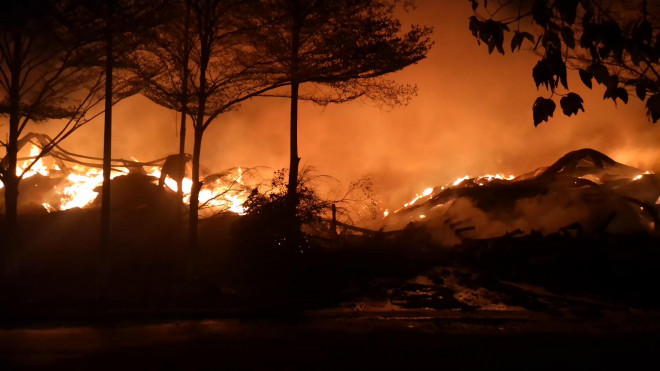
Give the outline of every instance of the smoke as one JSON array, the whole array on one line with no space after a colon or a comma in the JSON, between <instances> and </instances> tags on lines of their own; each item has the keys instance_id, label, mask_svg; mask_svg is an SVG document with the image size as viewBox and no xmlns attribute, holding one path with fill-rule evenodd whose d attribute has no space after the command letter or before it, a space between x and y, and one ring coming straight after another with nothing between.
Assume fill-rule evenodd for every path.
<instances>
[{"instance_id":1,"label":"smoke","mask_svg":"<svg viewBox=\"0 0 660 371\"><path fill-rule=\"evenodd\" d=\"M299 136L301 164L314 166L321 172L335 177L346 184L367 174L373 178L377 198L382 201L384 208L396 209L427 187L450 183L459 176L491 173L520 174L551 163L569 151L586 147L594 148L621 162L644 169L660 171L660 130L646 120L643 105L634 97L628 105L602 101L603 87L594 87L593 91L582 86L576 75L569 75L569 86L585 99L586 112L567 119L558 109L551 121L534 128L531 107L537 96L550 96L546 90L536 90L530 73L538 57L526 52L504 55L488 55L487 48L478 45L467 26L471 10L469 2L419 0L417 9L403 15L402 22L435 26L434 46L427 59L392 76L397 82L418 84L419 93L409 105L386 112L363 101L320 107L307 102L301 102ZM239 110L219 116L205 134L202 150L202 164L211 170L217 171L236 166L264 166L275 170L288 166L288 100L275 98L260 98L245 103ZM179 117L139 96L118 103L114 110L113 157L135 157L143 161L158 158L178 151L177 125ZM102 117L78 132L63 143L64 147L79 153L99 156L102 152ZM40 124L30 130L45 132L50 124ZM191 152L191 140L187 148Z\"/></svg>"}]
</instances>

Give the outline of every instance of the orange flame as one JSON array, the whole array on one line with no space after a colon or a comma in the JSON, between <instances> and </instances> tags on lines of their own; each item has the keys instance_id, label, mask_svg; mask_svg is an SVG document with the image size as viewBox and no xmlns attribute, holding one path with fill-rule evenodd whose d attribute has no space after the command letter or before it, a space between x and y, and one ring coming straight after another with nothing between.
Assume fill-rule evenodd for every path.
<instances>
[{"instance_id":1,"label":"orange flame","mask_svg":"<svg viewBox=\"0 0 660 371\"><path fill-rule=\"evenodd\" d=\"M63 179L52 191L59 197L58 203L43 203L42 205L48 212L89 207L98 194L95 189L103 183L103 171L99 169L77 165L73 166L65 172L55 164L49 168L44 163L43 158L38 159L29 170L25 171L35 157L39 155L41 149L33 144L30 151L30 157L17 167L17 175L24 174L22 178L28 178L37 174ZM200 216L211 215L218 211L226 210L239 214L243 214L247 211L243 205L249 193L244 189L243 176L243 170L238 167L238 174L234 181L238 187L229 187L219 179L205 184L199 195L199 203L204 206L204 210L200 210ZM191 178L184 178L182 184L183 202L189 204L192 183ZM147 175L160 179L161 171L158 166L145 167ZM165 185L173 191L177 191L177 182L168 176L165 180ZM111 171L111 179L130 171L126 168ZM0 182L0 188L4 187Z\"/></svg>"}]
</instances>

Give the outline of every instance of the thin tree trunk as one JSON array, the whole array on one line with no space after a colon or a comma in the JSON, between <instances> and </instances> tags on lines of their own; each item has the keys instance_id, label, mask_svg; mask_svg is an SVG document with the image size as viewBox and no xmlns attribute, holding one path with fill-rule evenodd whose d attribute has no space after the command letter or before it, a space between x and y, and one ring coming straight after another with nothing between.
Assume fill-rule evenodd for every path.
<instances>
[{"instance_id":1,"label":"thin tree trunk","mask_svg":"<svg viewBox=\"0 0 660 371\"><path fill-rule=\"evenodd\" d=\"M201 43L199 65L199 87L197 97L197 116L193 118L194 140L194 144L192 162L192 172L191 176L192 184L189 209L190 210L188 231L189 235L189 247L191 251L191 260L193 263L198 243L198 224L199 194L202 184L200 180L200 165L201 147L205 121L204 121L206 106L207 95L206 86L206 73L210 58L212 39L208 30L201 30L200 35L200 45Z\"/></svg>"},{"instance_id":2,"label":"thin tree trunk","mask_svg":"<svg viewBox=\"0 0 660 371\"><path fill-rule=\"evenodd\" d=\"M103 174L101 216L101 245L104 250L108 248L110 243L110 192L111 154L112 132L112 99L113 91L112 85L113 63L113 38L112 32L113 0L107 0L108 10L106 32L106 70L105 103L105 109L103 157Z\"/></svg>"},{"instance_id":3,"label":"thin tree trunk","mask_svg":"<svg viewBox=\"0 0 660 371\"><path fill-rule=\"evenodd\" d=\"M290 161L289 168L288 197L289 205L293 210L294 213L298 203L297 187L298 185L298 177L300 157L298 155L298 144L297 140L298 120L298 96L299 84L296 82L291 83L290 122Z\"/></svg>"},{"instance_id":4,"label":"thin tree trunk","mask_svg":"<svg viewBox=\"0 0 660 371\"><path fill-rule=\"evenodd\" d=\"M186 1L186 10L184 28L184 35L185 39L184 46L183 55L182 86L181 116L180 127L179 156L180 156L179 173L181 176L177 181L177 194L181 200L183 196L183 191L182 189L186 163L185 158L186 121L187 117L188 89L188 65L190 50L189 34L190 30L190 6L189 1Z\"/></svg>"},{"instance_id":5,"label":"thin tree trunk","mask_svg":"<svg viewBox=\"0 0 660 371\"><path fill-rule=\"evenodd\" d=\"M203 183L199 180L200 172L200 159L203 130L196 127L194 134L194 144L192 162L192 171L191 178L193 183L192 186L190 200L189 229L189 246L193 252L197 249L198 239L198 221L199 199L199 194L202 184Z\"/></svg>"},{"instance_id":6,"label":"thin tree trunk","mask_svg":"<svg viewBox=\"0 0 660 371\"><path fill-rule=\"evenodd\" d=\"M13 39L14 45L13 62L11 66L11 85L9 91L10 114L9 123L9 136L6 149L7 153L8 165L3 181L5 188L5 208L7 235L6 234L7 249L4 263L6 272L11 272L16 270L16 251L18 247L17 235L18 219L18 199L19 193L18 188L20 179L17 175L17 163L20 116L20 78L22 59L21 46L22 40L20 34L15 33Z\"/></svg>"},{"instance_id":7,"label":"thin tree trunk","mask_svg":"<svg viewBox=\"0 0 660 371\"><path fill-rule=\"evenodd\" d=\"M180 200L183 198L183 179L185 176L185 168L186 164L185 157L185 148L186 126L186 115L183 111L180 123L180 129L179 136L180 134L179 149L179 164L178 162L179 170L178 174L181 176L177 180L177 194Z\"/></svg>"},{"instance_id":8,"label":"thin tree trunk","mask_svg":"<svg viewBox=\"0 0 660 371\"><path fill-rule=\"evenodd\" d=\"M298 98L299 90L298 73L299 65L300 31L299 15L297 7L294 11L294 21L292 27L291 54L291 66L290 72L291 80L290 121L290 153L289 176L287 195L288 207L292 217L295 217L296 209L299 201L297 192L298 182L299 162L297 134L298 128Z\"/></svg>"}]
</instances>

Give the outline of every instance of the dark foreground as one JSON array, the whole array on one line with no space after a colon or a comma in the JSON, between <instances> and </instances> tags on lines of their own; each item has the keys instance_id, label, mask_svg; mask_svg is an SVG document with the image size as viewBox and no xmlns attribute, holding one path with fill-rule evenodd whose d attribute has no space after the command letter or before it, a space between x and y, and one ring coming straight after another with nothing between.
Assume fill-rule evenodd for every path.
<instances>
[{"instance_id":1,"label":"dark foreground","mask_svg":"<svg viewBox=\"0 0 660 371\"><path fill-rule=\"evenodd\" d=\"M653 236L573 236L569 235L509 237L484 241L467 241L455 250L434 246L424 231L411 228L398 235L342 236L330 239L319 236L310 239L302 251L275 247L262 226L230 216L206 220L200 227L200 247L192 257L178 228L161 217L132 214L115 218L115 233L112 250L101 254L97 247L95 213L84 211L23 218L18 270L3 277L0 283L0 369L157 369L169 367L191 369L374 369L446 368L451 369L630 369L657 368L656 352L660 349L659 240Z\"/></svg>"},{"instance_id":2,"label":"dark foreground","mask_svg":"<svg viewBox=\"0 0 660 371\"><path fill-rule=\"evenodd\" d=\"M120 324L86 327L61 327L5 330L0 332L0 365L4 369L100 369L105 370L128 369L333 369L549 369L653 369L660 344L657 328L604 328L593 323L556 321L531 323L521 319L433 318L378 317L366 318L306 318L293 321L253 320L184 321L152 324Z\"/></svg>"}]
</instances>

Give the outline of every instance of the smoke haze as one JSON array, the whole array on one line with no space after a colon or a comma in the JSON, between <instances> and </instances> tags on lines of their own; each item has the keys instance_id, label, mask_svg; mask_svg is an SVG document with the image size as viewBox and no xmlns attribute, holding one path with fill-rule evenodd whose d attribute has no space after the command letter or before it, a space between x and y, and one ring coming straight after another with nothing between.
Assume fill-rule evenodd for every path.
<instances>
[{"instance_id":1,"label":"smoke haze","mask_svg":"<svg viewBox=\"0 0 660 371\"><path fill-rule=\"evenodd\" d=\"M571 118L564 117L559 107L551 121L534 128L531 106L538 95L549 97L548 91L535 89L531 71L538 58L530 52L488 55L486 46L479 46L468 29L468 17L473 14L467 0L447 1L419 0L417 9L402 17L403 24L415 23L433 26L435 44L426 60L389 77L401 82L418 84L419 93L408 106L383 111L368 102L360 101L320 107L308 102L301 102L299 139L301 164L314 166L321 173L336 177L344 184L367 174L373 179L377 196L385 208L396 208L427 187L451 183L456 177L494 173L517 174L550 164L567 152L584 147L591 147L608 155L617 161L645 169L660 171L660 130L646 120L644 106L634 96L628 105L602 101L603 88L595 85L592 92L582 85L576 74L569 75L569 87L584 98L586 112ZM242 104L241 109L219 116L206 132L202 148L202 165L216 172L235 166L282 168L288 165L288 139L289 101L279 98L261 98ZM113 156L149 160L178 152L178 116L138 95L117 104L114 111ZM64 142L63 147L78 153L101 156L103 118L99 118ZM34 126L27 131L49 131L47 123ZM192 151L192 140L187 148Z\"/></svg>"}]
</instances>

